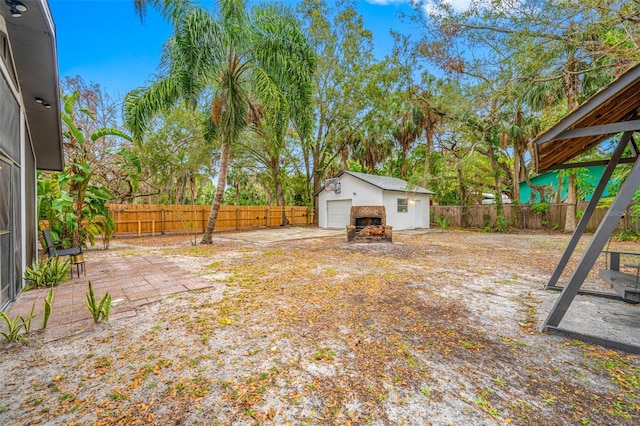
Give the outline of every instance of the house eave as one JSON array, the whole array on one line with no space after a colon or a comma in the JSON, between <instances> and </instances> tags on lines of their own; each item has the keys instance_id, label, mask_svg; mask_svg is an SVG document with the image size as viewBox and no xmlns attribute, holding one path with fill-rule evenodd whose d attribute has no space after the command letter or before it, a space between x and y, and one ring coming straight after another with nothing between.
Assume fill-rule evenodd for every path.
<instances>
[{"instance_id":1,"label":"house eave","mask_svg":"<svg viewBox=\"0 0 640 426\"><path fill-rule=\"evenodd\" d=\"M27 2L28 10L19 18L12 17L7 6L0 3L0 13L5 20L19 87L24 106L29 134L36 158L36 167L41 170L59 171L63 169L64 163L63 141L60 119L60 95L55 30L47 2L43 0ZM42 103L37 102L36 99L41 99Z\"/></svg>"}]
</instances>

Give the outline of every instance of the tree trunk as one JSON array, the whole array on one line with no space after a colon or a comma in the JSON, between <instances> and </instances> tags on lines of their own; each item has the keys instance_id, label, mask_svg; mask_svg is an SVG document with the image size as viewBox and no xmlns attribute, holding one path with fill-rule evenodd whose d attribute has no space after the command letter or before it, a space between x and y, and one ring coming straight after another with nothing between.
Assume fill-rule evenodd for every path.
<instances>
[{"instance_id":1,"label":"tree trunk","mask_svg":"<svg viewBox=\"0 0 640 426\"><path fill-rule=\"evenodd\" d=\"M402 148L401 163L401 169L400 171L402 180L407 178L407 150L404 149L404 147Z\"/></svg>"},{"instance_id":2,"label":"tree trunk","mask_svg":"<svg viewBox=\"0 0 640 426\"><path fill-rule=\"evenodd\" d=\"M467 205L467 200L468 196L467 193L467 189L464 182L464 179L461 165L459 164L457 170L458 181L460 193L460 204L464 206Z\"/></svg>"},{"instance_id":3,"label":"tree trunk","mask_svg":"<svg viewBox=\"0 0 640 426\"><path fill-rule=\"evenodd\" d=\"M426 130L425 156L424 169L423 177L430 176L430 153L432 149L433 145L433 134L432 130Z\"/></svg>"},{"instance_id":4,"label":"tree trunk","mask_svg":"<svg viewBox=\"0 0 640 426\"><path fill-rule=\"evenodd\" d=\"M569 173L569 180L567 200L567 205L565 221L565 225L564 232L574 232L576 228L577 197L576 178L575 173Z\"/></svg>"},{"instance_id":5,"label":"tree trunk","mask_svg":"<svg viewBox=\"0 0 640 426\"><path fill-rule=\"evenodd\" d=\"M322 174L320 169L316 165L315 161L319 161L319 155L314 155L313 178L313 192L311 196L312 205L314 209L314 216L313 223L317 224L319 220L318 217L318 197L312 195L321 187Z\"/></svg>"},{"instance_id":6,"label":"tree trunk","mask_svg":"<svg viewBox=\"0 0 640 426\"><path fill-rule=\"evenodd\" d=\"M274 181L278 206L282 207L282 219L281 226L286 226L290 223L285 213L285 199L283 187L281 177L281 171L279 162L279 158L272 158L271 160L273 172Z\"/></svg>"},{"instance_id":7,"label":"tree trunk","mask_svg":"<svg viewBox=\"0 0 640 426\"><path fill-rule=\"evenodd\" d=\"M514 149L514 171L513 194L513 199L515 203L520 203L520 182L525 181L527 177L526 167L524 159L524 154L526 150L526 143L516 142ZM533 192L533 188L531 191Z\"/></svg>"},{"instance_id":8,"label":"tree trunk","mask_svg":"<svg viewBox=\"0 0 640 426\"><path fill-rule=\"evenodd\" d=\"M500 174L500 166L497 160L494 145L490 138L487 141L487 151L489 162L494 174L495 201L497 220L499 221L504 218L502 198L502 182Z\"/></svg>"},{"instance_id":9,"label":"tree trunk","mask_svg":"<svg viewBox=\"0 0 640 426\"><path fill-rule=\"evenodd\" d=\"M559 205L562 201L562 193L564 178L564 171L559 171L558 174L557 188L555 196L555 203Z\"/></svg>"},{"instance_id":10,"label":"tree trunk","mask_svg":"<svg viewBox=\"0 0 640 426\"><path fill-rule=\"evenodd\" d=\"M575 58L573 50L568 58L565 77L565 92L567 99L567 105L570 112L578 108L578 102L577 97L579 81L578 73L576 72L578 68L578 64ZM567 206L565 220L565 232L573 232L576 227L576 219L577 199L575 177L575 173L569 172L569 183L567 199Z\"/></svg>"},{"instance_id":11,"label":"tree trunk","mask_svg":"<svg viewBox=\"0 0 640 426\"><path fill-rule=\"evenodd\" d=\"M228 142L223 142L221 149L220 165L218 181L210 215L207 224L201 243L202 244L212 244L212 234L215 227L223 196L225 191L227 175L230 161L230 147Z\"/></svg>"}]
</instances>

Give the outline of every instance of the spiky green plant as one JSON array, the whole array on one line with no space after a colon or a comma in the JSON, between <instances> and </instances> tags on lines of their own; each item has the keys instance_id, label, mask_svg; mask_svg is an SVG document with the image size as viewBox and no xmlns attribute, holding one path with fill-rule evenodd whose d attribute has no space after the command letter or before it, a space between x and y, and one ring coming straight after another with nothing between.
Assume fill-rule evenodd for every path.
<instances>
[{"instance_id":1,"label":"spiky green plant","mask_svg":"<svg viewBox=\"0 0 640 426\"><path fill-rule=\"evenodd\" d=\"M34 260L31 267L27 267L23 276L25 280L29 282L27 289L49 287L57 286L61 282L66 280L72 267L70 259L61 260L59 257L49 257L38 261Z\"/></svg>"},{"instance_id":2,"label":"spiky green plant","mask_svg":"<svg viewBox=\"0 0 640 426\"><path fill-rule=\"evenodd\" d=\"M24 340L24 336L20 333L24 326L24 320L22 316L18 315L11 320L6 313L0 311L0 317L5 323L7 327L7 332L0 332L5 338L7 342L22 341Z\"/></svg>"},{"instance_id":3,"label":"spiky green plant","mask_svg":"<svg viewBox=\"0 0 640 426\"><path fill-rule=\"evenodd\" d=\"M97 324L101 321L107 322L109 317L111 307L112 299L111 295L107 292L100 300L100 302L98 302L95 296L92 285L91 280L88 283L89 290L86 296L88 310L89 310L92 316L94 323Z\"/></svg>"},{"instance_id":4,"label":"spiky green plant","mask_svg":"<svg viewBox=\"0 0 640 426\"><path fill-rule=\"evenodd\" d=\"M24 335L30 334L31 330L31 322L36 315L35 314L35 304L34 302L31 309L29 314L26 318L22 317L19 318L23 321L22 322L24 330Z\"/></svg>"},{"instance_id":5,"label":"spiky green plant","mask_svg":"<svg viewBox=\"0 0 640 426\"><path fill-rule=\"evenodd\" d=\"M49 319L52 311L53 289L52 287L44 301L43 321L40 329L42 330L46 328Z\"/></svg>"}]
</instances>

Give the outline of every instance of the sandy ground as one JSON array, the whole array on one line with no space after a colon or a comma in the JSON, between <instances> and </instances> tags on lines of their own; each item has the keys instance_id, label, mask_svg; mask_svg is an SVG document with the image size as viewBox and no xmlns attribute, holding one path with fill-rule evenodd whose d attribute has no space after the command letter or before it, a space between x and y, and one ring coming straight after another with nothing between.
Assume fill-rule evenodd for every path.
<instances>
[{"instance_id":1,"label":"sandy ground","mask_svg":"<svg viewBox=\"0 0 640 426\"><path fill-rule=\"evenodd\" d=\"M523 424L634 425L640 423L640 357L538 332L539 326L558 294L542 290L569 238L559 234L499 234L452 231L423 233L398 233L393 244L346 244L342 235L283 241L249 238L217 237L211 246L195 245L180 236L115 240L111 251L91 251L89 256L117 256L157 253L216 284L212 289L171 296L139 310L136 317L101 324L85 334L45 344L33 335L27 345L0 343L0 424L223 424L232 425L277 424L472 425ZM586 324L592 331L604 323L631 340L638 339L639 306L580 296L567 316L567 326L584 326L588 318L605 317ZM607 290L593 273L586 287ZM640 252L638 245L626 243L615 248Z\"/></svg>"}]
</instances>

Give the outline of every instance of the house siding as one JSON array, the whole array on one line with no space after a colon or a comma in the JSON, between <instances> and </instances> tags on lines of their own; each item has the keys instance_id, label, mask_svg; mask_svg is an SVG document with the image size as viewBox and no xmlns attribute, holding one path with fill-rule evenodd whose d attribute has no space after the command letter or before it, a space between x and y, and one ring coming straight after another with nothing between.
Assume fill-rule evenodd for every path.
<instances>
[{"instance_id":1,"label":"house siding","mask_svg":"<svg viewBox=\"0 0 640 426\"><path fill-rule=\"evenodd\" d=\"M387 223L393 226L395 230L403 230L421 228L429 228L429 196L425 194L421 194L393 191L384 191L383 197L387 218ZM408 208L407 212L398 212L397 205L397 200L400 198L408 199ZM420 220L416 219L420 216Z\"/></svg>"},{"instance_id":2,"label":"house siding","mask_svg":"<svg viewBox=\"0 0 640 426\"><path fill-rule=\"evenodd\" d=\"M578 201L590 201L593 190L597 185L605 170L606 166L589 166L580 168L579 175L580 180L590 187L586 192L584 199ZM553 170L531 178L530 181L535 186L552 186L552 195L554 198L558 188L559 176L559 170ZM531 197L531 189L529 185L525 180L520 183L520 204L524 204L537 203L541 202L539 193L534 193L535 197ZM611 189L620 185L620 179L613 177L607 184L604 191L603 196L606 197L612 196L612 192L616 192ZM562 181L562 187L561 198L565 200L568 190L568 177L566 174ZM546 201L554 201L554 199Z\"/></svg>"}]
</instances>

